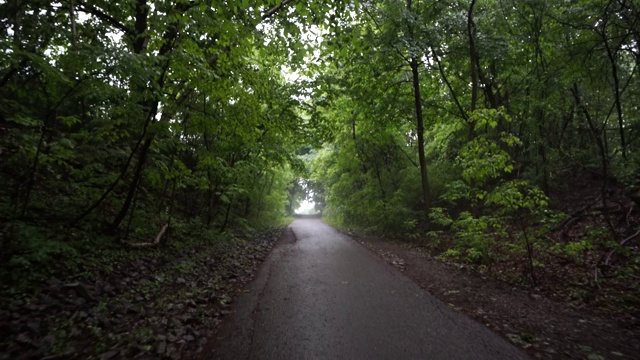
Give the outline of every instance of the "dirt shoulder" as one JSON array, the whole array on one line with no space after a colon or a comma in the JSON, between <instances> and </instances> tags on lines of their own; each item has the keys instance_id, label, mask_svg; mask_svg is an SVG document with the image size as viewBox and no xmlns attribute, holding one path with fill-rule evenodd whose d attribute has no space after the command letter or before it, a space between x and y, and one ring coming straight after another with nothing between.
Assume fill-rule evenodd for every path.
<instances>
[{"instance_id":1,"label":"dirt shoulder","mask_svg":"<svg viewBox=\"0 0 640 360\"><path fill-rule=\"evenodd\" d=\"M427 254L424 249L395 241L365 236L351 236L359 243L376 254L401 271L420 286L451 307L475 319L529 353L533 358L548 359L640 359L640 329L585 311L571 308L565 304L547 298L529 289L520 288L479 275L466 265L451 264L445 263Z\"/></svg>"}]
</instances>

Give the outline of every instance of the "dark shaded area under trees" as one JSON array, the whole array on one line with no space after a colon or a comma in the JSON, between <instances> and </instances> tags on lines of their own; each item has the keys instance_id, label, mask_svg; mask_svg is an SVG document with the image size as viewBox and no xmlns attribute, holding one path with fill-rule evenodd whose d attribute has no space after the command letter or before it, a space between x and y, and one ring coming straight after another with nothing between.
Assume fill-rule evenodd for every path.
<instances>
[{"instance_id":1,"label":"dark shaded area under trees","mask_svg":"<svg viewBox=\"0 0 640 360\"><path fill-rule=\"evenodd\" d=\"M211 265L228 250L256 266L244 244L260 230L278 225L309 195L329 223L344 229L406 239L449 261L471 263L477 271L516 284L544 290L551 296L622 318L637 327L640 303L640 108L640 6L629 0L565 1L359 1L237 0L216 6L204 1L10 1L0 2L0 189L0 299L3 306L26 307L41 286L64 288L55 279L87 281L116 272L114 264L138 273L158 259L189 257L190 251L217 251L195 262ZM34 347L24 338L6 340L1 346ZM287 70L300 75L296 81L287 81ZM47 354L63 354L65 349L47 348ZM139 258L146 258L144 265L128 266ZM260 239L261 254L271 245Z\"/></svg>"}]
</instances>

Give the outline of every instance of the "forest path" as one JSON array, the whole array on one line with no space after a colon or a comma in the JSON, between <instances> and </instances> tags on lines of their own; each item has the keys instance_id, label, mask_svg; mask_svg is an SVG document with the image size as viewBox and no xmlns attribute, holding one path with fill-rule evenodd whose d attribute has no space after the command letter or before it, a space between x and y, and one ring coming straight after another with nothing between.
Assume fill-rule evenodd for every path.
<instances>
[{"instance_id":1,"label":"forest path","mask_svg":"<svg viewBox=\"0 0 640 360\"><path fill-rule=\"evenodd\" d=\"M276 246L253 281L240 298L231 317L218 333L217 344L207 358L220 359L526 359L528 356L481 325L454 311L348 237L317 219L298 219L287 229L288 237Z\"/></svg>"}]
</instances>

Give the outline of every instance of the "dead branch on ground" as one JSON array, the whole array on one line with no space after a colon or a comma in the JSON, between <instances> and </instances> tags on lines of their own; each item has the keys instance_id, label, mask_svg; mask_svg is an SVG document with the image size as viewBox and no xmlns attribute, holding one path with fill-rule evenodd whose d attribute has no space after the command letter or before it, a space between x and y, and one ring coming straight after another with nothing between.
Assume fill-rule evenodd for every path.
<instances>
[{"instance_id":1,"label":"dead branch on ground","mask_svg":"<svg viewBox=\"0 0 640 360\"><path fill-rule=\"evenodd\" d=\"M165 224L156 236L153 242L133 243L129 243L131 242L124 241L124 244L130 247L137 248L151 247L159 245L162 238L165 234L169 227L169 224Z\"/></svg>"}]
</instances>

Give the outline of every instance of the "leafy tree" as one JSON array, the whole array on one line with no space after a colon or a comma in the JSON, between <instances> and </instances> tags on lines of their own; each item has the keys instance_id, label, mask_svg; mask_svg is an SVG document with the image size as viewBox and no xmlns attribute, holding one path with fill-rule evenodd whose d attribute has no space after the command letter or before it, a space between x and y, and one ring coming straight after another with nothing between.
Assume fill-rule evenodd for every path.
<instances>
[{"instance_id":1,"label":"leafy tree","mask_svg":"<svg viewBox=\"0 0 640 360\"><path fill-rule=\"evenodd\" d=\"M59 3L10 1L0 4L2 16L0 20L0 131L0 209L2 244L3 276L31 264L45 264L60 255L72 256L76 247L101 245L88 239L109 237L126 246L154 246L171 240L172 229L188 225L220 231L271 224L284 215L288 187L304 170L295 151L307 142L308 120L303 114L304 84L286 81L283 68L302 68L310 46L299 34L305 29L324 23L326 15L344 11L346 4L328 1L232 1L218 7L202 1L185 2L136 0L125 4L103 1L70 0Z\"/></svg>"},{"instance_id":2,"label":"leafy tree","mask_svg":"<svg viewBox=\"0 0 640 360\"><path fill-rule=\"evenodd\" d=\"M548 209L557 205L552 197L572 179L588 176L600 183L599 205L607 234L597 242L605 251L611 241L628 243L628 237L636 233L633 222L614 215L618 210L612 207L612 196L622 190L635 205L620 205L630 214L638 205L637 109L633 106L638 84L637 6L628 1L562 2L543 3L534 1L516 3L500 1L416 2L363 1L355 18L338 29L329 29L322 47L327 62L321 64L314 86L314 124L323 134L324 146L312 163L312 180L326 199L326 219L338 225L385 233L405 232L417 239L443 226L453 230L463 247L454 251L482 262L497 261L494 253L509 244L527 259L529 281L537 283L535 267L541 252L550 245L538 232L550 230L558 215ZM432 224L418 214L431 204Z\"/></svg>"}]
</instances>

